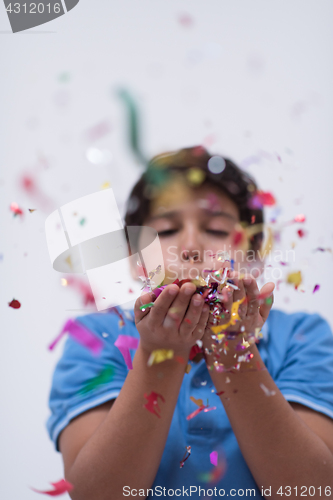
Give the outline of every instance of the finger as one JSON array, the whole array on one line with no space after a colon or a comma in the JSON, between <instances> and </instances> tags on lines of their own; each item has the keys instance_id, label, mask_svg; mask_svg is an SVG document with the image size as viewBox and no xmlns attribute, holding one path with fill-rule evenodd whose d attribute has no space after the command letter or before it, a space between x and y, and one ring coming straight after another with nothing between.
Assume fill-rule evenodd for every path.
<instances>
[{"instance_id":1,"label":"finger","mask_svg":"<svg viewBox=\"0 0 333 500\"><path fill-rule=\"evenodd\" d=\"M156 298L154 294L149 292L143 294L139 296L135 303L134 307L134 311L135 319L137 322L142 320L144 316L146 316L149 312L150 308L142 308L141 310L141 307L148 303L155 302Z\"/></svg>"},{"instance_id":2,"label":"finger","mask_svg":"<svg viewBox=\"0 0 333 500\"><path fill-rule=\"evenodd\" d=\"M167 314L175 299L179 293L179 287L176 285L170 284L162 291L154 303L154 307L151 309L149 321L156 327L161 326L163 323Z\"/></svg>"},{"instance_id":3,"label":"finger","mask_svg":"<svg viewBox=\"0 0 333 500\"><path fill-rule=\"evenodd\" d=\"M273 293L275 286L274 282L269 282L262 287L260 291L260 294L264 293L265 295L268 294L268 295L264 301L260 306L259 312L264 322L267 320L270 311L272 307L274 301L274 297Z\"/></svg>"},{"instance_id":4,"label":"finger","mask_svg":"<svg viewBox=\"0 0 333 500\"><path fill-rule=\"evenodd\" d=\"M169 323L169 319L173 320L176 325L180 326L181 323L186 313L190 301L192 296L196 290L195 284L190 283L185 283L181 288L175 299L172 304L172 308L167 311L166 320L168 317L168 325Z\"/></svg>"},{"instance_id":5,"label":"finger","mask_svg":"<svg viewBox=\"0 0 333 500\"><path fill-rule=\"evenodd\" d=\"M180 326L179 330L182 335L188 333L192 333L196 327L199 322L202 310L204 304L204 300L202 296L198 293L194 293L192 297L188 308L186 312L183 320Z\"/></svg>"},{"instance_id":6,"label":"finger","mask_svg":"<svg viewBox=\"0 0 333 500\"><path fill-rule=\"evenodd\" d=\"M247 298L246 297L246 293L244 285L243 280L239 278L240 274L236 272L232 275L232 279L234 283L238 288L237 290L234 290L233 295L233 303L241 301L243 301L239 303L237 311L235 317L239 322L238 316L242 319L244 319L246 315L247 311L247 301L243 299Z\"/></svg>"},{"instance_id":7,"label":"finger","mask_svg":"<svg viewBox=\"0 0 333 500\"><path fill-rule=\"evenodd\" d=\"M201 340L203 337L208 324L210 309L208 305L206 304L205 303L202 309L198 324L197 325L193 332L193 338L196 340Z\"/></svg>"},{"instance_id":8,"label":"finger","mask_svg":"<svg viewBox=\"0 0 333 500\"><path fill-rule=\"evenodd\" d=\"M247 318L252 317L257 315L259 306L259 291L256 279L248 273L244 278L243 281L246 293L247 299Z\"/></svg>"}]
</instances>

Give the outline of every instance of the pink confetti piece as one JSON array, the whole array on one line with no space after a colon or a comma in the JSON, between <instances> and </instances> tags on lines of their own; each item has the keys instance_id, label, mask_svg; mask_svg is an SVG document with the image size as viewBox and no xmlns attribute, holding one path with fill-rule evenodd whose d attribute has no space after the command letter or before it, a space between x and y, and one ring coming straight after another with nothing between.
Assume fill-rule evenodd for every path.
<instances>
[{"instance_id":1,"label":"pink confetti piece","mask_svg":"<svg viewBox=\"0 0 333 500\"><path fill-rule=\"evenodd\" d=\"M198 415L201 411L206 412L214 410L216 410L216 407L211 407L211 408L207 406L203 405L196 410L187 416L186 419L189 420L193 418Z\"/></svg>"},{"instance_id":2,"label":"pink confetti piece","mask_svg":"<svg viewBox=\"0 0 333 500\"><path fill-rule=\"evenodd\" d=\"M130 349L137 349L139 344L139 339L126 335L119 335L117 339L114 344L120 351L124 358L126 365L130 371L133 367L131 357L129 350Z\"/></svg>"},{"instance_id":3,"label":"pink confetti piece","mask_svg":"<svg viewBox=\"0 0 333 500\"><path fill-rule=\"evenodd\" d=\"M320 288L320 285L318 284L316 284L313 290L313 293L317 292Z\"/></svg>"},{"instance_id":4,"label":"pink confetti piece","mask_svg":"<svg viewBox=\"0 0 333 500\"><path fill-rule=\"evenodd\" d=\"M71 319L67 321L59 335L56 338L49 346L49 350L53 350L56 345L65 333L68 333L79 343L90 350L95 356L99 355L104 345L102 340L97 337L85 327L74 320Z\"/></svg>"},{"instance_id":5,"label":"pink confetti piece","mask_svg":"<svg viewBox=\"0 0 333 500\"><path fill-rule=\"evenodd\" d=\"M111 127L110 123L106 120L95 125L88 130L87 130L85 134L85 138L90 141L94 141L106 135L110 132L112 127Z\"/></svg>"},{"instance_id":6,"label":"pink confetti piece","mask_svg":"<svg viewBox=\"0 0 333 500\"><path fill-rule=\"evenodd\" d=\"M70 491L73 489L73 485L71 483L64 479L54 483L50 483L54 488L54 490L48 490L44 491L35 489L36 488L30 488L34 491L41 494L46 494L50 496L58 496Z\"/></svg>"},{"instance_id":7,"label":"pink confetti piece","mask_svg":"<svg viewBox=\"0 0 333 500\"><path fill-rule=\"evenodd\" d=\"M212 465L217 466L218 464L218 452L216 451L214 451L210 453L210 461Z\"/></svg>"}]
</instances>

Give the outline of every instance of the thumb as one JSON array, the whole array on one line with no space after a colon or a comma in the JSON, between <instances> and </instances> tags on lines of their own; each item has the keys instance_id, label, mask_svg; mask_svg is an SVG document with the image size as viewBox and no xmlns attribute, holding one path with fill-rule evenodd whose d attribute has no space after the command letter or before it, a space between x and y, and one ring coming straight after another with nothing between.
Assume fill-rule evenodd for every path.
<instances>
[{"instance_id":1,"label":"thumb","mask_svg":"<svg viewBox=\"0 0 333 500\"><path fill-rule=\"evenodd\" d=\"M270 283L267 283L261 288L259 297L261 298L260 302L262 302L260 306L259 311L263 321L264 322L266 321L273 304L274 300L274 297L273 292L275 288L275 284L272 282L268 282Z\"/></svg>"}]
</instances>

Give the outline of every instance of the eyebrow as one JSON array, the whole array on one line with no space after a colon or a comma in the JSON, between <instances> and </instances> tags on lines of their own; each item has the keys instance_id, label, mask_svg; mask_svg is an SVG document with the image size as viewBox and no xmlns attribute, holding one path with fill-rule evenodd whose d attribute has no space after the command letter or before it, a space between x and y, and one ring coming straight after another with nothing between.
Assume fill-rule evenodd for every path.
<instances>
[{"instance_id":1,"label":"eyebrow","mask_svg":"<svg viewBox=\"0 0 333 500\"><path fill-rule=\"evenodd\" d=\"M237 221L237 218L229 213L224 211L212 212L206 209L202 209L208 215L212 217L225 217L231 220L236 221ZM176 211L171 211L165 213L156 215L154 216L150 216L148 220L150 222L158 219L173 218L180 215L180 212Z\"/></svg>"}]
</instances>

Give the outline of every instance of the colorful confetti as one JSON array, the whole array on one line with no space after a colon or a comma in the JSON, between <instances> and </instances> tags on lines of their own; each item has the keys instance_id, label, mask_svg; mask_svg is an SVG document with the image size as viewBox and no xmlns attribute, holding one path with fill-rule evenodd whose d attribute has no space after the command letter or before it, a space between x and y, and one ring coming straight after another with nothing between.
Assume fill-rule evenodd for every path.
<instances>
[{"instance_id":1,"label":"colorful confetti","mask_svg":"<svg viewBox=\"0 0 333 500\"><path fill-rule=\"evenodd\" d=\"M23 209L20 208L17 203L13 202L12 202L10 206L10 210L13 212L14 216L20 215L22 216L24 212L23 213Z\"/></svg>"},{"instance_id":2,"label":"colorful confetti","mask_svg":"<svg viewBox=\"0 0 333 500\"><path fill-rule=\"evenodd\" d=\"M115 372L115 368L112 366L106 366L101 372L101 373L87 382L87 383L79 392L80 395L84 395L98 388L102 385L111 382L114 376Z\"/></svg>"},{"instance_id":3,"label":"colorful confetti","mask_svg":"<svg viewBox=\"0 0 333 500\"><path fill-rule=\"evenodd\" d=\"M311 293L313 293L317 292L320 288L320 285L318 284L317 283L314 287L313 292Z\"/></svg>"},{"instance_id":4,"label":"colorful confetti","mask_svg":"<svg viewBox=\"0 0 333 500\"><path fill-rule=\"evenodd\" d=\"M216 451L214 451L210 453L210 461L212 465L217 466L218 464L218 452Z\"/></svg>"},{"instance_id":5,"label":"colorful confetti","mask_svg":"<svg viewBox=\"0 0 333 500\"><path fill-rule=\"evenodd\" d=\"M180 468L183 468L184 464L184 463L189 457L191 453L191 446L186 446L186 450L182 460L180 462Z\"/></svg>"},{"instance_id":6,"label":"colorful confetti","mask_svg":"<svg viewBox=\"0 0 333 500\"><path fill-rule=\"evenodd\" d=\"M144 304L140 306L140 310L143 311L144 311L149 308L154 307L154 303L153 302L149 302L151 303Z\"/></svg>"}]
</instances>

